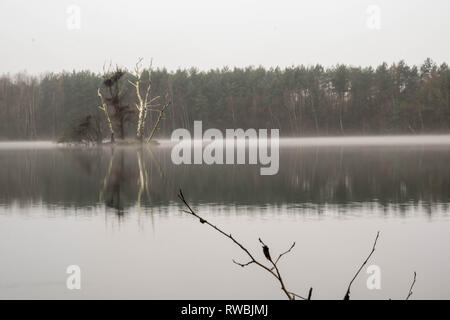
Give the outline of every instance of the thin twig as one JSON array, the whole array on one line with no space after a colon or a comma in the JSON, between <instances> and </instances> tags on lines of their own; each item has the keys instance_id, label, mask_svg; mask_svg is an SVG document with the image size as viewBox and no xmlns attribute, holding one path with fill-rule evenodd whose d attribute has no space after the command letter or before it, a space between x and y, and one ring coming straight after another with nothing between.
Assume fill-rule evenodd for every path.
<instances>
[{"instance_id":1,"label":"thin twig","mask_svg":"<svg viewBox=\"0 0 450 320\"><path fill-rule=\"evenodd\" d=\"M348 286L348 288L345 295L344 300L349 300L350 298L350 292L351 286L363 268L365 266L372 255L374 253L379 236L380 232L378 231L373 245L372 249L370 253L366 259L360 267L350 282Z\"/></svg>"},{"instance_id":2,"label":"thin twig","mask_svg":"<svg viewBox=\"0 0 450 320\"><path fill-rule=\"evenodd\" d=\"M296 243L294 241L290 248L286 251L280 254L274 263L277 264L278 262L281 258L283 256L290 252L294 247Z\"/></svg>"},{"instance_id":3,"label":"thin twig","mask_svg":"<svg viewBox=\"0 0 450 320\"><path fill-rule=\"evenodd\" d=\"M233 262L234 263L242 267L245 267L253 263L254 263L254 261L250 261L247 263L240 263L236 261L234 259L232 260Z\"/></svg>"},{"instance_id":4,"label":"thin twig","mask_svg":"<svg viewBox=\"0 0 450 320\"><path fill-rule=\"evenodd\" d=\"M416 273L414 270L414 274L413 281L409 290L408 294L406 298L406 300L410 300L409 299L413 293L413 291L412 290L415 284L416 280Z\"/></svg>"}]
</instances>

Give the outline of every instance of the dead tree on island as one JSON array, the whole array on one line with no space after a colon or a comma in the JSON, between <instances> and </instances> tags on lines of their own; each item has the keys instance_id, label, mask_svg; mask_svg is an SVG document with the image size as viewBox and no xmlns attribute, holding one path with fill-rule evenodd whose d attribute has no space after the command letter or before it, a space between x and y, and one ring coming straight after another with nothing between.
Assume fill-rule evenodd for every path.
<instances>
[{"instance_id":1,"label":"dead tree on island","mask_svg":"<svg viewBox=\"0 0 450 320\"><path fill-rule=\"evenodd\" d=\"M111 119L110 118L108 110L108 107L105 101L104 100L103 96L101 93L100 89L99 87L97 92L99 97L101 101L101 106L97 107L105 113L105 117L110 133L110 142L113 143L115 142L114 134L114 130Z\"/></svg>"},{"instance_id":2,"label":"dead tree on island","mask_svg":"<svg viewBox=\"0 0 450 320\"><path fill-rule=\"evenodd\" d=\"M156 96L152 98L152 62L148 69L142 68L142 58L140 58L136 64L134 71L135 81L128 81L136 89L137 103L135 104L138 114L138 119L136 137L139 142L143 142L148 115L149 111L158 113L158 117L146 141L147 143L151 141L158 127L163 116L165 109L172 103L167 92L164 104L159 103L161 96ZM147 74L148 79L144 94L142 91L143 78L145 74Z\"/></svg>"},{"instance_id":3,"label":"dead tree on island","mask_svg":"<svg viewBox=\"0 0 450 320\"><path fill-rule=\"evenodd\" d=\"M128 105L123 103L124 92L122 91L121 84L121 79L126 73L126 71L116 66L115 70L111 71L111 67L108 72L104 68L103 83L109 96L105 96L98 88L98 95L101 101L101 105L99 108L104 111L106 120L111 134L111 142L114 142L115 138L115 131L114 127L116 127L121 139L125 139L125 123L134 112L132 110Z\"/></svg>"}]
</instances>

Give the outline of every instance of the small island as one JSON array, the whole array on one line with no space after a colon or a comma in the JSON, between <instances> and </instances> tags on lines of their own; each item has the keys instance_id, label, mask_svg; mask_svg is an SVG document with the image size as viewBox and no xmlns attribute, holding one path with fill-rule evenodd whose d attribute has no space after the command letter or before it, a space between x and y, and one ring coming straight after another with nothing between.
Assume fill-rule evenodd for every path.
<instances>
[{"instance_id":1,"label":"small island","mask_svg":"<svg viewBox=\"0 0 450 320\"><path fill-rule=\"evenodd\" d=\"M172 102L167 90L164 98L152 95L152 62L148 68L143 68L143 61L141 57L137 62L133 73L116 65L113 69L111 64L107 69L104 65L102 79L102 87L97 88L97 94L101 103L96 109L76 119L56 142L60 143L94 145L139 145L146 144L152 146L160 144L153 139L165 112ZM125 125L136 120L136 135L134 139L125 138ZM129 96L125 94L133 87L135 101L130 101ZM157 114L151 125L151 120L150 113Z\"/></svg>"}]
</instances>

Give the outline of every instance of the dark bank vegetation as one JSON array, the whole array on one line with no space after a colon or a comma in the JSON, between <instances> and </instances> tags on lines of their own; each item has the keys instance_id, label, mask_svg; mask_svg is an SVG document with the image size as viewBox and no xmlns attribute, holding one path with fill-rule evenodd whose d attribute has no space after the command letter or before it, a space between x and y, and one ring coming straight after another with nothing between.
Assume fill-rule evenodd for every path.
<instances>
[{"instance_id":1,"label":"dark bank vegetation","mask_svg":"<svg viewBox=\"0 0 450 320\"><path fill-rule=\"evenodd\" d=\"M149 170L149 179L156 187L150 188L151 201L144 197L143 206L150 207L174 201L179 186L189 186L190 193L201 195L204 202L260 208L261 204L278 207L286 206L286 211L299 210L305 214L322 215L329 210L352 212L359 216L369 212L378 211L386 216L407 217L413 212L421 212L430 219L450 211L450 151L446 146L439 150L434 147L371 147L366 148L284 148L280 154L280 170L277 175L261 179L259 168L255 166L182 166L171 163L171 148L159 148L151 153L144 147L143 159ZM3 152L0 158L0 199L5 203L12 204L23 199L28 202L43 202L51 207L60 205L78 208L95 206L98 200L98 182L103 181L107 171L117 177L124 176L123 180L117 179L120 198L125 208L136 206L135 196L138 192L136 182L140 176L135 148L115 148L114 153L108 148L97 148L82 150L75 148L42 149L31 152ZM164 180L159 174L164 171ZM259 214L265 214L266 210L262 210ZM200 203L193 202L194 207ZM114 160L111 167L112 156Z\"/></svg>"},{"instance_id":2,"label":"dark bank vegetation","mask_svg":"<svg viewBox=\"0 0 450 320\"><path fill-rule=\"evenodd\" d=\"M196 218L200 223L208 226L232 241L236 245L248 256L249 261L243 263L232 260L233 263L241 267L247 267L251 265L255 265L270 273L278 282L282 291L290 301L298 299L305 300L312 300L313 288L311 287L306 295L300 295L288 289L286 283L281 274L278 264L282 257L290 253L295 246L295 242L284 252L280 253L276 259L272 258L268 245L260 238L258 240L262 246L262 252L269 265L256 258L256 254L252 253L230 233L225 232L219 227L211 223L196 213L187 201L181 189L179 189L178 197L187 209L182 211ZM380 232L377 232L372 248L369 254L358 269L350 281L344 296L342 300L350 300L351 291L351 287L354 282L375 251ZM409 300L413 293L413 289L416 282L416 272L414 272L413 280L406 296L406 300Z\"/></svg>"},{"instance_id":3,"label":"dark bank vegetation","mask_svg":"<svg viewBox=\"0 0 450 320\"><path fill-rule=\"evenodd\" d=\"M327 69L320 65L265 69L260 67L214 69L204 72L193 69L170 72L165 69L152 70L150 83L150 69L140 68L131 72L118 68L111 68L102 74L96 74L89 71L50 73L35 77L25 73L0 76L0 139L58 139L79 124L78 130L89 128L84 135L91 136L93 131L101 130L103 139L111 139L112 129L118 138L148 138L152 133L153 125L140 126L139 116L149 123L155 123L168 100L164 98L170 92L172 106L165 111L164 119L159 125L159 135L169 136L174 128L184 127L190 129L194 120L202 120L205 127L214 127L222 130L228 128L280 128L282 136L311 135L394 134L449 133L450 129L450 72L446 63L438 65L428 58L421 66L409 66L402 61L390 66L384 63L375 68L338 65ZM146 102L156 103L158 107L148 107L147 112L139 106ZM110 113L112 128L105 117L104 104ZM150 100L160 96L161 103ZM149 86L152 94L145 99Z\"/></svg>"}]
</instances>

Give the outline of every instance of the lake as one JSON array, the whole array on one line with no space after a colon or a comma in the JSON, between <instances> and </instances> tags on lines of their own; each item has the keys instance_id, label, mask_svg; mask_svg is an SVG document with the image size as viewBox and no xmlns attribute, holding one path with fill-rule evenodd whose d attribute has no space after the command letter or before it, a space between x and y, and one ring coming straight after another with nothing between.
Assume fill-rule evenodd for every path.
<instances>
[{"instance_id":1,"label":"lake","mask_svg":"<svg viewBox=\"0 0 450 320\"><path fill-rule=\"evenodd\" d=\"M364 268L352 287L352 299L405 299L416 270L418 276L412 299L450 299L450 136L415 136L409 137L290 138L280 140L279 174L261 177L258 165L173 165L170 155L172 145L168 140L153 148L60 146L49 142L0 142L0 298L23 299L55 298L220 299L285 299L278 283L266 272L251 265L244 269L232 263L232 258L246 263L247 257L230 240L183 212L177 193L180 187L198 214L232 234L264 261L259 236L269 245L273 257L286 250L295 241L296 247L278 264L289 289L303 295L313 286L313 298L338 299L343 297L349 282L370 251L377 231L381 233L375 252L368 264L380 266L382 288L369 290L365 282L369 276ZM68 290L66 286L68 265L78 265L81 269L81 290Z\"/></svg>"}]
</instances>

